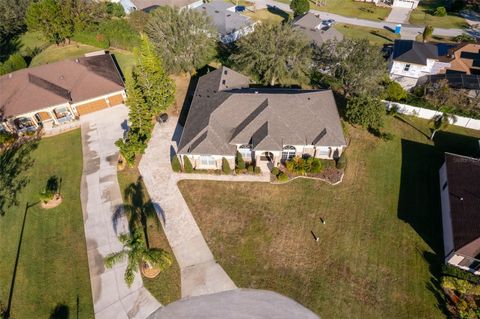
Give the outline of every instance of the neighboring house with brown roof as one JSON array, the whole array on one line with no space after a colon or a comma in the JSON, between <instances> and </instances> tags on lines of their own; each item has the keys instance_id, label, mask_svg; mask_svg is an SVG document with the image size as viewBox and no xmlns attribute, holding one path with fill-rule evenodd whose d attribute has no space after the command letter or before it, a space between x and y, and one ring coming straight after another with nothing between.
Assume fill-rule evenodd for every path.
<instances>
[{"instance_id":1,"label":"neighboring house with brown roof","mask_svg":"<svg viewBox=\"0 0 480 319\"><path fill-rule=\"evenodd\" d=\"M293 28L302 32L306 35L308 39L318 46L321 46L324 42L329 41L340 41L344 38L342 33L337 30L332 26L328 26L322 23L324 22L319 17L312 13L307 13L303 15L298 17L297 17L293 23Z\"/></svg>"},{"instance_id":2,"label":"neighboring house with brown roof","mask_svg":"<svg viewBox=\"0 0 480 319\"><path fill-rule=\"evenodd\" d=\"M79 116L122 103L126 97L124 83L121 76L111 55L107 54L102 54L86 57L82 57L72 60L65 60L30 68L22 69L0 77L0 103L1 127L6 130L19 132L35 130L41 127L48 128L77 120Z\"/></svg>"},{"instance_id":3,"label":"neighboring house with brown roof","mask_svg":"<svg viewBox=\"0 0 480 319\"><path fill-rule=\"evenodd\" d=\"M445 153L445 162L441 168L439 173L440 177L440 186L445 262L460 268L479 274L480 264L480 159Z\"/></svg>"},{"instance_id":4,"label":"neighboring house with brown roof","mask_svg":"<svg viewBox=\"0 0 480 319\"><path fill-rule=\"evenodd\" d=\"M204 169L220 169L222 157L226 158L231 166L235 166L235 156L238 150L246 161L255 161L259 165L270 163L277 165L283 160L296 156L313 156L319 158L332 159L340 156L346 146L346 142L332 90L308 90L273 88L252 88L247 77L228 68L222 67L199 79L178 148L178 154L182 160L184 155L188 156L195 168Z\"/></svg>"}]
</instances>

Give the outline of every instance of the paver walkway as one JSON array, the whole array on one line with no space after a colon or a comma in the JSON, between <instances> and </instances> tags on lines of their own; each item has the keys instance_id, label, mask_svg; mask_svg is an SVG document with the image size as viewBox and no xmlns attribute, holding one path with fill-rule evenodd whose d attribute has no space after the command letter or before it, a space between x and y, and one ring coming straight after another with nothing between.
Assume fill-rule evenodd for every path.
<instances>
[{"instance_id":1,"label":"paver walkway","mask_svg":"<svg viewBox=\"0 0 480 319\"><path fill-rule=\"evenodd\" d=\"M188 297L215 293L237 288L234 283L219 264L217 264L189 209L177 185L180 176L172 172L170 161L170 157L175 150L176 145L172 140L175 131L177 119L171 117L167 123L155 126L153 134L146 151L140 163L139 168L147 189L163 224L165 233L181 270L181 285L182 297ZM180 131L176 131L175 138L179 136Z\"/></svg>"},{"instance_id":2,"label":"paver walkway","mask_svg":"<svg viewBox=\"0 0 480 319\"><path fill-rule=\"evenodd\" d=\"M120 250L122 246L117 237L121 233L128 232L128 224L125 218L117 220L115 224L112 217L116 209L123 204L117 177L117 167L118 149L113 143L123 135L128 111L126 107L122 105L83 116L81 120L82 143L84 163L81 190L81 196L91 284L95 318L100 319L114 318L119 319L135 318L144 319L161 306L155 298L144 288L140 274L136 274L134 284L129 288L124 281L124 271L126 267L126 261L121 263L110 269L104 268L104 257L110 253Z\"/></svg>"}]
</instances>

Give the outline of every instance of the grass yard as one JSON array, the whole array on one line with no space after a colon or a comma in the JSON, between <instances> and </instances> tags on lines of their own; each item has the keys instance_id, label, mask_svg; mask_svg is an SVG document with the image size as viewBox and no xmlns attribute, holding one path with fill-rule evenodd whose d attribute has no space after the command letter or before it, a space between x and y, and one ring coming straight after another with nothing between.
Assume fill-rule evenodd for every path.
<instances>
[{"instance_id":1,"label":"grass yard","mask_svg":"<svg viewBox=\"0 0 480 319\"><path fill-rule=\"evenodd\" d=\"M433 35L430 40L429 42L448 43L457 43L457 41L455 41L454 37L441 36ZM421 42L423 42L423 38L421 34L417 36L416 36L415 40Z\"/></svg>"},{"instance_id":2,"label":"grass yard","mask_svg":"<svg viewBox=\"0 0 480 319\"><path fill-rule=\"evenodd\" d=\"M93 318L93 309L84 232L83 219L79 192L82 170L82 157L80 131L76 130L59 136L43 139L32 155L35 160L34 165L25 173L29 178L29 182L19 195L20 206L8 209L5 216L0 217L0 241L2 245L0 252L0 299L3 304L7 304L26 203L37 203L28 210L19 257L12 301L11 318L60 318L55 316L49 317L55 312L70 315L70 318ZM54 175L62 179L61 192L64 198L63 204L50 210L43 210L38 203L39 194L44 188L49 177Z\"/></svg>"},{"instance_id":3,"label":"grass yard","mask_svg":"<svg viewBox=\"0 0 480 319\"><path fill-rule=\"evenodd\" d=\"M155 279L150 279L143 277L144 286L152 293L152 295L164 305L168 304L181 298L180 275L180 269L174 258L174 262L171 267L162 272ZM148 228L147 230L150 247L162 248L174 256L167 239L162 229L160 224L157 224L153 219L148 221ZM138 185L137 183L139 176L138 168L127 168L118 174L118 179L122 193L133 183ZM141 192L144 192L144 202L147 203L150 199L142 181L139 188ZM148 206L153 210L153 206Z\"/></svg>"},{"instance_id":4,"label":"grass yard","mask_svg":"<svg viewBox=\"0 0 480 319\"><path fill-rule=\"evenodd\" d=\"M41 50L49 46L49 42L45 40L39 32L26 32L20 36L20 42L21 46L20 50L22 54L26 54L28 49L32 49L32 50L36 48Z\"/></svg>"},{"instance_id":5,"label":"grass yard","mask_svg":"<svg viewBox=\"0 0 480 319\"><path fill-rule=\"evenodd\" d=\"M338 23L333 26L343 34L345 38L352 39L368 39L371 44L381 46L385 44L393 43L394 40L400 38L400 35L394 33L394 32L384 29L380 29L372 28L350 25L348 24Z\"/></svg>"},{"instance_id":6,"label":"grass yard","mask_svg":"<svg viewBox=\"0 0 480 319\"><path fill-rule=\"evenodd\" d=\"M283 185L273 185L258 183L230 183L206 181L181 181L180 187L204 236L218 261L239 287L270 289L291 297L315 311L323 318L444 318L442 297L437 280L442 251L441 215L439 199L438 172L443 156L441 152L445 150L470 155L479 150L477 140L464 134L480 138L480 132L451 128L446 132L439 132L434 146L424 134L429 134L427 120L407 119L412 125L390 117L386 120L386 131L394 133L396 138L388 142L381 141L361 129L347 126L351 141L348 151L348 165L343 183L334 187L318 181L299 180ZM318 243L312 238L311 230L320 238ZM320 224L320 218L327 220L325 225Z\"/></svg>"},{"instance_id":7,"label":"grass yard","mask_svg":"<svg viewBox=\"0 0 480 319\"><path fill-rule=\"evenodd\" d=\"M456 13L448 13L448 15L443 17L435 16L434 13L437 7L441 6L445 6L445 0L422 0L417 8L411 12L409 23L416 25L432 25L433 27L444 28L463 28L468 27L468 25L464 18Z\"/></svg>"},{"instance_id":8,"label":"grass yard","mask_svg":"<svg viewBox=\"0 0 480 319\"><path fill-rule=\"evenodd\" d=\"M278 24L284 21L288 20L289 16L285 11L275 8L270 8L266 9L258 10L254 12L250 11L246 11L242 14L249 17L254 20L256 21L260 21L261 23L274 24Z\"/></svg>"},{"instance_id":9,"label":"grass yard","mask_svg":"<svg viewBox=\"0 0 480 319\"><path fill-rule=\"evenodd\" d=\"M328 12L349 17L372 20L377 21L383 21L389 14L391 10L390 8L378 7L371 3L355 1L353 0L325 0L322 6L322 0L317 1L310 1L310 9ZM286 4L290 4L291 0L276 0Z\"/></svg>"}]
</instances>

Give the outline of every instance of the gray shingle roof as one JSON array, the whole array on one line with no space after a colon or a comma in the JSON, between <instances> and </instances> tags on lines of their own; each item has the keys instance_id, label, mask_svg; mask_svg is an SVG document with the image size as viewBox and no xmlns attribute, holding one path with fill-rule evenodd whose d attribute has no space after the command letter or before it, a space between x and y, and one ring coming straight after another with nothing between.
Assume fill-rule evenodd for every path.
<instances>
[{"instance_id":1,"label":"gray shingle roof","mask_svg":"<svg viewBox=\"0 0 480 319\"><path fill-rule=\"evenodd\" d=\"M234 6L230 3L228 3L219 0L206 3L196 8L195 9L205 13L211 18L213 24L217 30L221 35L226 35L241 29L245 28L253 23L251 19L236 12L228 10Z\"/></svg>"},{"instance_id":2,"label":"gray shingle roof","mask_svg":"<svg viewBox=\"0 0 480 319\"><path fill-rule=\"evenodd\" d=\"M284 145L342 146L346 144L333 94L330 90L305 90L270 88L249 88L249 82L248 78L226 67L222 67L200 78L195 93L182 136L179 145L179 154L219 155L234 154L237 144L252 144L255 150L281 150Z\"/></svg>"},{"instance_id":3,"label":"gray shingle roof","mask_svg":"<svg viewBox=\"0 0 480 319\"><path fill-rule=\"evenodd\" d=\"M293 28L302 32L306 35L308 39L314 43L319 46L325 42L329 40L335 40L340 41L344 38L342 33L337 30L333 27L322 26L322 21L323 20L311 13L307 13L303 15L296 18L293 24Z\"/></svg>"},{"instance_id":4,"label":"gray shingle roof","mask_svg":"<svg viewBox=\"0 0 480 319\"><path fill-rule=\"evenodd\" d=\"M393 60L404 62L417 64L422 65L427 65L427 59L437 59L448 54L448 50L455 46L454 45L439 43L427 43L419 42L411 40L395 40L393 50Z\"/></svg>"}]
</instances>

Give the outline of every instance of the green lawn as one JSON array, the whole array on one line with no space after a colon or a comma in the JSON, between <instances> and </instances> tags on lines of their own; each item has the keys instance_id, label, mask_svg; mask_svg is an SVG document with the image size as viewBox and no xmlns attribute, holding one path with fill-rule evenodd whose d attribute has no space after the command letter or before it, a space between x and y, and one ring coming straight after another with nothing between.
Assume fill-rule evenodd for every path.
<instances>
[{"instance_id":1,"label":"green lawn","mask_svg":"<svg viewBox=\"0 0 480 319\"><path fill-rule=\"evenodd\" d=\"M348 24L338 23L333 26L343 34L344 34L345 38L352 39L368 39L371 44L376 45L380 45L391 43L396 39L398 39L401 37L395 33L385 29L380 29L372 28L350 25Z\"/></svg>"},{"instance_id":2,"label":"green lawn","mask_svg":"<svg viewBox=\"0 0 480 319\"><path fill-rule=\"evenodd\" d=\"M168 304L181 298L180 275L180 269L174 258L174 262L172 266L162 272L155 279L150 279L143 277L144 286L152 293L152 295L164 305ZM148 226L147 230L150 247L162 248L174 256L167 239L162 229L160 224L157 224L153 219L148 221ZM139 176L139 171L135 168L128 168L118 174L118 180L123 194L129 185L133 183L136 184ZM148 203L149 199L148 194L142 181L141 184L141 191L144 192L144 201ZM150 209L155 209L151 205Z\"/></svg>"},{"instance_id":3,"label":"green lawn","mask_svg":"<svg viewBox=\"0 0 480 319\"><path fill-rule=\"evenodd\" d=\"M464 18L460 16L455 13L450 13L446 16L442 17L435 16L434 13L437 7L441 6L445 6L445 0L422 0L417 8L411 12L409 23L416 25L432 25L433 27L444 28L464 28L468 26Z\"/></svg>"},{"instance_id":4,"label":"green lawn","mask_svg":"<svg viewBox=\"0 0 480 319\"><path fill-rule=\"evenodd\" d=\"M310 9L328 12L349 17L353 17L363 19L367 19L377 21L383 21L389 14L391 10L390 8L378 7L371 3L362 2L351 0L325 0L325 5L321 5L323 1L319 0L318 3L320 5L316 5L317 1L310 1ZM286 4L290 4L291 0L276 0Z\"/></svg>"},{"instance_id":5,"label":"green lawn","mask_svg":"<svg viewBox=\"0 0 480 319\"><path fill-rule=\"evenodd\" d=\"M28 49L28 48L32 50L36 48L41 50L49 46L49 42L45 40L39 32L26 32L20 36L21 50L22 54L26 54Z\"/></svg>"},{"instance_id":6,"label":"green lawn","mask_svg":"<svg viewBox=\"0 0 480 319\"><path fill-rule=\"evenodd\" d=\"M408 119L415 126L390 117L386 123L386 130L396 135L392 141L384 142L359 129L348 126L350 141L347 170L343 183L334 187L318 181L299 180L283 185L272 185L260 183L233 183L201 181L181 181L180 187L204 236L218 261L239 287L269 289L290 296L316 312L323 318L443 318L441 292L436 278L442 255L441 216L439 200L438 171L443 157L441 151L447 150L470 155L478 148L477 140L464 134L480 137L480 132L453 128L439 134L434 146L425 135L429 133L426 120ZM319 243L312 239L311 230L320 238ZM320 224L320 218L327 220L325 225Z\"/></svg>"},{"instance_id":7,"label":"green lawn","mask_svg":"<svg viewBox=\"0 0 480 319\"><path fill-rule=\"evenodd\" d=\"M269 8L267 9L258 10L255 12L247 11L243 13L244 15L249 17L256 21L259 21L263 23L277 24L282 22L288 20L289 16L288 13L285 12L279 9Z\"/></svg>"},{"instance_id":8,"label":"green lawn","mask_svg":"<svg viewBox=\"0 0 480 319\"><path fill-rule=\"evenodd\" d=\"M25 173L29 178L29 182L19 195L20 206L8 209L5 216L0 217L0 241L2 245L0 252L0 299L3 304L7 304L26 203L37 203L28 210L19 257L12 302L11 318L49 318L56 307L60 307L69 312L71 318L93 318L93 309L84 232L83 219L79 192L82 170L82 157L80 131L76 130L59 136L43 139L32 155L35 160L34 165ZM38 204L39 194L44 188L49 177L55 175L62 179L61 191L64 201L59 207L49 210L42 210Z\"/></svg>"}]
</instances>

